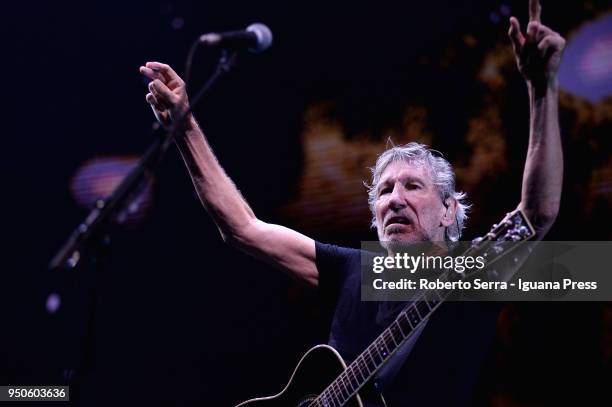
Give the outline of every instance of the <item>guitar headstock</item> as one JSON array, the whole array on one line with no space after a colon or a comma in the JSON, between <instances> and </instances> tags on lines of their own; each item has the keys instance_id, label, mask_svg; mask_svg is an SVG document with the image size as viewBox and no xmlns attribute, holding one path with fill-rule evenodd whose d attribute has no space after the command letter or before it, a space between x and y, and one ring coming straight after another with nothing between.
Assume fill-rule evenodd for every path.
<instances>
[{"instance_id":1,"label":"guitar headstock","mask_svg":"<svg viewBox=\"0 0 612 407\"><path fill-rule=\"evenodd\" d=\"M477 238L473 240L470 250L484 256L487 260L487 264L490 265L494 262L519 246L523 242L528 240L535 236L535 230L522 210L519 208L512 212L508 213L502 221L498 224L494 224L490 231L482 237Z\"/></svg>"},{"instance_id":2,"label":"guitar headstock","mask_svg":"<svg viewBox=\"0 0 612 407\"><path fill-rule=\"evenodd\" d=\"M490 231L484 236L473 240L472 243L477 246L484 242L518 242L528 240L534 236L535 236L535 230L521 209L519 208L512 212L508 213L504 219L498 224L494 224Z\"/></svg>"}]
</instances>

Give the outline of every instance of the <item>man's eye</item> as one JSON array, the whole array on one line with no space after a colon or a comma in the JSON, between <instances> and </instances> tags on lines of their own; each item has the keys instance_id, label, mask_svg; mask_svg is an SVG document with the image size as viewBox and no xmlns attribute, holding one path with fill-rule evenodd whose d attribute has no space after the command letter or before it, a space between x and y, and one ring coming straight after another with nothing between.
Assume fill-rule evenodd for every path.
<instances>
[{"instance_id":1,"label":"man's eye","mask_svg":"<svg viewBox=\"0 0 612 407\"><path fill-rule=\"evenodd\" d=\"M381 189L379 193L379 195L383 195L391 192L391 188L386 187L382 189Z\"/></svg>"},{"instance_id":2,"label":"man's eye","mask_svg":"<svg viewBox=\"0 0 612 407\"><path fill-rule=\"evenodd\" d=\"M411 183L407 184L406 188L410 190L414 190L421 189L421 185L417 183Z\"/></svg>"}]
</instances>

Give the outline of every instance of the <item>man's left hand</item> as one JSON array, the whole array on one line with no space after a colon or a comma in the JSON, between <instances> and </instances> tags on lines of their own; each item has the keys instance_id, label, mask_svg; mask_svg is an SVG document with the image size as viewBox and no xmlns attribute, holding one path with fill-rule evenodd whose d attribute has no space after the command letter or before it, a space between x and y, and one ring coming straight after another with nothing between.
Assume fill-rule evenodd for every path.
<instances>
[{"instance_id":1,"label":"man's left hand","mask_svg":"<svg viewBox=\"0 0 612 407\"><path fill-rule=\"evenodd\" d=\"M540 20L541 8L539 0L529 0L529 20L526 33L522 34L519 21L514 17L510 17L510 28L508 33L513 46L518 68L529 84L539 88L547 86L555 82L562 55L566 42L562 36L548 27L542 24Z\"/></svg>"}]
</instances>

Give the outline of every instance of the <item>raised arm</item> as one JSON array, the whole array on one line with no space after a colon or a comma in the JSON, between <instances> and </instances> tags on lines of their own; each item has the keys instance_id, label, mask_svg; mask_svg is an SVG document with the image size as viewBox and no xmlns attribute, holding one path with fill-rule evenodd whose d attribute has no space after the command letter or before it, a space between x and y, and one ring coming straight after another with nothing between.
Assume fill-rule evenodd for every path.
<instances>
[{"instance_id":1,"label":"raised arm","mask_svg":"<svg viewBox=\"0 0 612 407\"><path fill-rule=\"evenodd\" d=\"M315 262L315 244L312 239L293 230L277 225L265 223L257 218L239 191L220 165L193 115L188 114L184 121L178 124L179 129L175 136L175 142L187 167L200 200L215 222L225 242L272 265L311 285L318 285L318 274ZM140 72L151 80L146 98L159 122L165 127L169 127L174 119L190 109L184 82L169 65L156 62L149 62L140 67Z\"/></svg>"},{"instance_id":2,"label":"raised arm","mask_svg":"<svg viewBox=\"0 0 612 407\"><path fill-rule=\"evenodd\" d=\"M520 25L516 17L511 17L509 34L513 47L518 67L527 82L530 104L530 132L527 156L523 177L521 201L520 205L536 229L538 239L542 239L552 225L558 213L561 195L563 172L563 158L559 127L558 106L559 91L557 74L565 44L565 40L560 35L540 22L541 7L538 0L529 0L529 21L525 35L521 32Z\"/></svg>"}]
</instances>

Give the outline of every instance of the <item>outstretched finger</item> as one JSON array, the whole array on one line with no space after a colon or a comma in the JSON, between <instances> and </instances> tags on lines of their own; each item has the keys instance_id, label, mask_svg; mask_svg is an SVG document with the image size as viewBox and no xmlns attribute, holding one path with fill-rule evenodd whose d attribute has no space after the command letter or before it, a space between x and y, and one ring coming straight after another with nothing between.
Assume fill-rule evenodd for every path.
<instances>
[{"instance_id":1,"label":"outstretched finger","mask_svg":"<svg viewBox=\"0 0 612 407\"><path fill-rule=\"evenodd\" d=\"M529 21L532 22L540 22L541 20L541 6L539 0L529 0Z\"/></svg>"},{"instance_id":2,"label":"outstretched finger","mask_svg":"<svg viewBox=\"0 0 612 407\"><path fill-rule=\"evenodd\" d=\"M154 71L153 69L145 67L146 66L142 66L139 68L139 72L146 77L152 80L159 79L164 79L162 74L158 71Z\"/></svg>"},{"instance_id":3,"label":"outstretched finger","mask_svg":"<svg viewBox=\"0 0 612 407\"><path fill-rule=\"evenodd\" d=\"M512 43L514 50L516 51L520 50L525 40L523 34L521 33L519 21L514 17L510 17L510 27L508 33Z\"/></svg>"},{"instance_id":4,"label":"outstretched finger","mask_svg":"<svg viewBox=\"0 0 612 407\"><path fill-rule=\"evenodd\" d=\"M158 62L146 62L145 67L150 69L155 72L161 73L167 81L180 79L179 75L172 69L169 65Z\"/></svg>"}]
</instances>

